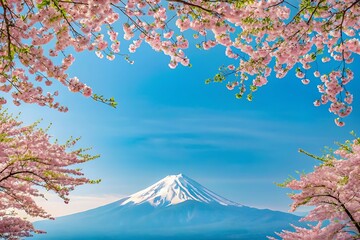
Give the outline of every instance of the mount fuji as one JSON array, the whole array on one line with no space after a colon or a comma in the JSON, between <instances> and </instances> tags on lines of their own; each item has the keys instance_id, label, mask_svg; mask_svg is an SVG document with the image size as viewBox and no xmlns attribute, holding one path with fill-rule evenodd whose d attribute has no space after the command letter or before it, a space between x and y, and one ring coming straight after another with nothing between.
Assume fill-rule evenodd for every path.
<instances>
[{"instance_id":1,"label":"mount fuji","mask_svg":"<svg viewBox=\"0 0 360 240\"><path fill-rule=\"evenodd\" d=\"M258 209L242 205L221 197L183 174L168 176L145 189L110 204L86 211L58 218L54 221L41 221L34 223L35 228L48 231L46 235L34 235L34 239L157 239L214 239L218 240L225 239L266 239L266 236L274 236L274 232L286 229L291 229L289 223L298 223L299 217L291 214L265 209Z\"/></svg>"},{"instance_id":2,"label":"mount fuji","mask_svg":"<svg viewBox=\"0 0 360 240\"><path fill-rule=\"evenodd\" d=\"M124 205L131 204L138 205L142 204L147 203L155 207L165 207L182 203L186 201L195 201L200 203L211 204L219 204L225 206L242 206L234 202L228 200L214 193L193 180L182 174L176 175L170 175L166 177L154 184L149 187L134 194L129 196L129 197L119 205Z\"/></svg>"}]
</instances>

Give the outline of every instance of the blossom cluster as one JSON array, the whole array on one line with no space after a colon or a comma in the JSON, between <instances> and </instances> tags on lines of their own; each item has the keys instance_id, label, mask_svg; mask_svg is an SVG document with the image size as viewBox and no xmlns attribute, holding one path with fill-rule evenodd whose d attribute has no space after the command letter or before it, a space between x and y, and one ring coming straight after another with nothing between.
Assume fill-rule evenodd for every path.
<instances>
[{"instance_id":1,"label":"blossom cluster","mask_svg":"<svg viewBox=\"0 0 360 240\"><path fill-rule=\"evenodd\" d=\"M291 207L291 211L295 211L299 206L312 206L315 208L310 211L308 215L301 219L302 221L319 222L316 226L311 226L310 228L294 227L296 232L286 231L277 234L285 240L302 239L359 239L360 235L360 177L360 137L350 142L340 145L340 148L330 155L320 158L322 164L316 167L314 172L302 175L300 179L288 182L286 186L298 193L290 195L293 202ZM329 223L322 226L323 221L329 221ZM335 158L336 154L340 158Z\"/></svg>"},{"instance_id":2,"label":"blossom cluster","mask_svg":"<svg viewBox=\"0 0 360 240\"><path fill-rule=\"evenodd\" d=\"M0 90L4 92L14 91L12 96L16 105L22 102L40 104L63 110L59 103L54 103L54 93L45 93L42 89L55 80L66 86L71 91L81 92L86 96L93 94L89 87L82 89L79 85L73 86L74 78L69 77L66 71L75 59L70 55L66 56L60 65L55 64L57 58L61 58L65 50L71 47L80 52L86 50L94 51L98 57L113 60L120 54L120 42L116 25L120 17L124 18L122 26L124 40L132 40L127 50L132 54L144 43L149 44L153 50L162 52L170 57L169 68L175 68L180 64L189 67L190 61L184 52L189 46L189 40L183 32L191 30L196 41L200 41L196 46L205 50L211 49L218 45L225 47L224 54L235 61L225 75L234 74L234 81L239 90L237 97L242 97L248 84L252 92L267 84L271 73L278 78L285 78L292 69L296 69L295 74L303 84L309 84L314 73L320 95L313 105L329 104L329 111L337 115L335 121L339 126L345 125L341 119L351 114L352 95L345 87L355 76L349 66L354 61L353 54L360 54L359 31L360 7L359 0L301 1L298 7L287 1L280 0L230 1L187 0L172 0L165 2L158 0L79 0L67 1L47 0L27 1L25 5L23 0L1 1L1 6L3 10L0 43L1 63ZM37 84L32 80L46 78L45 85ZM321 66L335 66L330 72ZM1 97L0 104L5 104L6 100ZM104 26L108 29L106 36Z\"/></svg>"},{"instance_id":3,"label":"blossom cluster","mask_svg":"<svg viewBox=\"0 0 360 240\"><path fill-rule=\"evenodd\" d=\"M35 199L39 197L45 198L41 188L55 193L64 200L66 204L69 200L69 193L77 186L94 182L84 177L82 172L77 169L71 169L72 165L83 163L98 157L86 154L83 149L68 151L76 145L77 139L71 140L64 144L52 143L50 137L45 131L36 128L36 124L25 126L15 118L5 112L0 112L0 218L0 237L7 239L16 239L20 237L30 236L31 232L42 233L42 231L35 230L32 224L27 219L23 218L18 215L19 211L24 211L28 216L53 219L43 208L36 204Z\"/></svg>"},{"instance_id":4,"label":"blossom cluster","mask_svg":"<svg viewBox=\"0 0 360 240\"><path fill-rule=\"evenodd\" d=\"M73 54L66 55L65 51L71 47L78 52L87 50L96 51L103 51L108 48L108 43L100 33L103 26L112 24L118 20L119 14L113 11L112 6L120 1L82 1L53 1L39 0L35 1L12 0L8 1L0 1L0 7L3 11L0 15L1 22L0 51L0 67L1 71L0 78L0 92L11 92L11 96L15 105L19 105L22 103L33 103L66 112L68 108L55 101L59 91L51 92L45 92L46 87L53 86L58 88L59 84L66 86L71 92L80 92L87 97L92 96L92 89L81 82L76 77L70 78L66 72L75 60ZM110 33L110 41L115 42L111 47L113 52L119 52L119 44L116 38L118 33ZM7 100L0 96L0 106L6 104Z\"/></svg>"}]
</instances>

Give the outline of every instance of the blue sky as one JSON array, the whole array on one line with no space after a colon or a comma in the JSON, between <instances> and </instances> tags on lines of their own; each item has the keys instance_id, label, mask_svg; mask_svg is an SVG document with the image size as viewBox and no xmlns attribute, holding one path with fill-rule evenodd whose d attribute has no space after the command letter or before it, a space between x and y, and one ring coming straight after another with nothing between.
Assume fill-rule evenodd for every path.
<instances>
[{"instance_id":1,"label":"blue sky","mask_svg":"<svg viewBox=\"0 0 360 240\"><path fill-rule=\"evenodd\" d=\"M291 73L284 79L271 79L267 85L256 92L252 102L236 99L233 92L226 89L224 84L204 84L205 79L214 75L220 65L231 63L223 54L224 48L218 47L211 51L203 51L192 48L187 51L193 67L179 67L174 70L168 69L168 57L143 46L132 57L136 64L132 65L119 58L112 62L98 59L93 52L78 55L69 76L76 76L93 88L94 92L109 97L115 97L119 104L117 110L83 97L79 94L68 93L65 88L60 89L60 100L70 108L69 113L59 113L52 110L27 104L20 107L9 106L11 112L23 112L21 119L28 124L41 118L44 126L53 123L50 134L64 141L69 136L81 136L80 147L93 146L93 153L101 154L101 158L82 166L86 175L95 179L102 179L101 185L81 186L73 193L75 205L58 205L58 201L52 198L46 203L46 208L58 215L74 212L101 205L140 190L170 174L183 173L222 196L234 201L250 206L287 211L291 202L286 194L290 190L278 188L273 182L281 182L290 175L296 176L295 170L310 171L316 162L302 154L298 153L298 149L302 148L314 154L320 154L324 146L334 146L334 142L349 139L351 130L360 133L360 106L358 92L360 85L357 80L350 83L348 88L354 95L354 110L350 117L346 118L346 127L340 128L334 124L334 115L328 112L327 105L315 108L312 103L318 96L315 78L307 87ZM355 69L356 79L360 75L360 71ZM358 57L352 67L360 62ZM122 49L127 46L124 41Z\"/></svg>"}]
</instances>

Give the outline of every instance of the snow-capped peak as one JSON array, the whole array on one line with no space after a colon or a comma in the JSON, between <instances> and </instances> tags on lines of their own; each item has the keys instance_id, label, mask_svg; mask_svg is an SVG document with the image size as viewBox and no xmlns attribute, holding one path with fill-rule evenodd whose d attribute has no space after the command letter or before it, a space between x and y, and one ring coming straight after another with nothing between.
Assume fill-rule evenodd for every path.
<instances>
[{"instance_id":1,"label":"snow-capped peak","mask_svg":"<svg viewBox=\"0 0 360 240\"><path fill-rule=\"evenodd\" d=\"M151 205L156 207L161 206L166 206L175 205L187 201L194 201L206 203L217 203L226 206L241 206L241 205L226 199L214 193L201 185L195 181L189 178L182 174L176 175L170 175L166 177L147 188L129 196L126 200L121 203L121 205L132 204L138 205L145 203L150 203Z\"/></svg>"}]
</instances>

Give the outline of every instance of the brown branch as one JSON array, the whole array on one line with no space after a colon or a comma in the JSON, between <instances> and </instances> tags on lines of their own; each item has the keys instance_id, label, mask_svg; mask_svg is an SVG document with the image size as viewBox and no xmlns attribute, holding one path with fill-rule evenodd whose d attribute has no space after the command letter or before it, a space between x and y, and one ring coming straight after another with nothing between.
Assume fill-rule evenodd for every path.
<instances>
[{"instance_id":1,"label":"brown branch","mask_svg":"<svg viewBox=\"0 0 360 240\"><path fill-rule=\"evenodd\" d=\"M69 1L65 1L59 0L58 2L71 4L75 4L84 5L88 6L90 4L83 2L79 2Z\"/></svg>"},{"instance_id":2,"label":"brown branch","mask_svg":"<svg viewBox=\"0 0 360 240\"><path fill-rule=\"evenodd\" d=\"M112 6L118 9L127 17L128 17L128 20L129 18L131 22L135 25L137 29L147 36L149 36L145 30L133 19L125 12L127 11L125 11L118 6L112 3L111 4Z\"/></svg>"},{"instance_id":3,"label":"brown branch","mask_svg":"<svg viewBox=\"0 0 360 240\"><path fill-rule=\"evenodd\" d=\"M10 23L8 18L7 17L7 13L8 7L4 1L5 0L0 0L0 2L4 10L3 17L4 15L4 20L6 25L7 37L7 41L8 41L7 45L8 51L8 55L9 61L12 61L11 49L10 28Z\"/></svg>"},{"instance_id":4,"label":"brown branch","mask_svg":"<svg viewBox=\"0 0 360 240\"><path fill-rule=\"evenodd\" d=\"M269 9L277 6L280 5L286 1L283 0L275 4L268 7L267 9Z\"/></svg>"},{"instance_id":5,"label":"brown branch","mask_svg":"<svg viewBox=\"0 0 360 240\"><path fill-rule=\"evenodd\" d=\"M354 224L359 234L360 232L360 222L357 222L352 215L350 211L346 208L345 204L340 201L340 199L330 194L318 194L311 196L311 198L318 197L329 197L336 200L340 205L341 207L345 212L350 219L353 224Z\"/></svg>"},{"instance_id":6,"label":"brown branch","mask_svg":"<svg viewBox=\"0 0 360 240\"><path fill-rule=\"evenodd\" d=\"M58 5L59 4L55 2L57 1L51 1L55 4L54 5L56 8L61 14L63 18L67 23L71 29L74 35L74 36L78 36L78 35L82 36L83 35L78 32L76 30L72 25L68 18L67 17L64 13L64 10Z\"/></svg>"},{"instance_id":7,"label":"brown branch","mask_svg":"<svg viewBox=\"0 0 360 240\"><path fill-rule=\"evenodd\" d=\"M213 10L208 9L198 5L182 0L166 0L169 2L174 2L181 3L183 4L191 7L195 7L207 12L215 15L222 16L222 14L217 12Z\"/></svg>"},{"instance_id":8,"label":"brown branch","mask_svg":"<svg viewBox=\"0 0 360 240\"><path fill-rule=\"evenodd\" d=\"M319 157L306 151L302 149L297 150L301 153L303 153L308 156L321 161L324 162L326 161L326 159Z\"/></svg>"},{"instance_id":9,"label":"brown branch","mask_svg":"<svg viewBox=\"0 0 360 240\"><path fill-rule=\"evenodd\" d=\"M315 8L311 14L307 22L308 26L310 22L317 9L318 9L320 5L323 1L319 1Z\"/></svg>"},{"instance_id":10,"label":"brown branch","mask_svg":"<svg viewBox=\"0 0 360 240\"><path fill-rule=\"evenodd\" d=\"M307 7L306 5L305 7L304 7L298 11L294 17L292 18L290 22L286 24L287 26L292 23L295 19L295 18L299 16L302 12L303 11L308 8Z\"/></svg>"}]
</instances>

